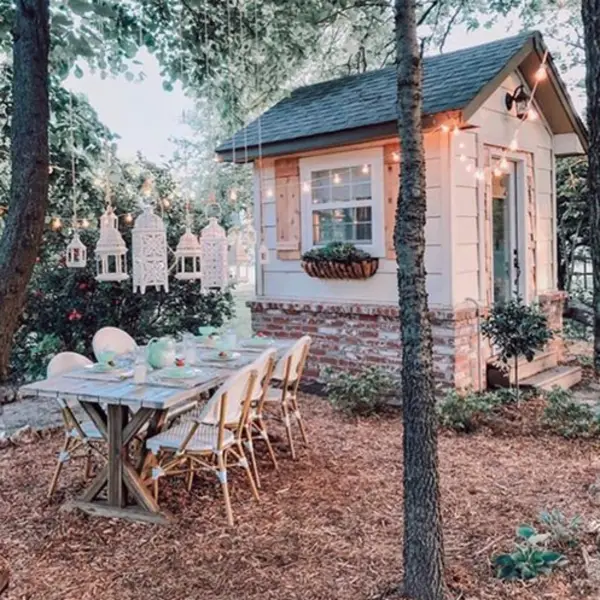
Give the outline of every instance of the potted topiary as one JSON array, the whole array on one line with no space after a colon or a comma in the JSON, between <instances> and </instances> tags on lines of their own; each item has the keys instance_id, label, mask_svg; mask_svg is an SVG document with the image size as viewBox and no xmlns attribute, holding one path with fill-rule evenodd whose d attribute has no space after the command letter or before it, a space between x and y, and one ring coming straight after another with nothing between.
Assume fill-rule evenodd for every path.
<instances>
[{"instance_id":1,"label":"potted topiary","mask_svg":"<svg viewBox=\"0 0 600 600\"><path fill-rule=\"evenodd\" d=\"M366 279L372 277L378 270L378 259L373 257L368 253L357 248L352 243L338 242L332 242L324 246L312 249L302 255L302 267L309 276L326 279Z\"/></svg>"}]
</instances>

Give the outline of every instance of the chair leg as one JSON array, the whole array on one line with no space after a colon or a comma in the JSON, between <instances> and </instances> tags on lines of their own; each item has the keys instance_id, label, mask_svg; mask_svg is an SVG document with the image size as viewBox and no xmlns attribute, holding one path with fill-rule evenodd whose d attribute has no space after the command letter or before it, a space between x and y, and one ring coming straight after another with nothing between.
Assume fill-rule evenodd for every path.
<instances>
[{"instance_id":1,"label":"chair leg","mask_svg":"<svg viewBox=\"0 0 600 600\"><path fill-rule=\"evenodd\" d=\"M159 479L157 478L153 480L153 494L154 500L157 504L158 503L159 483Z\"/></svg>"},{"instance_id":2,"label":"chair leg","mask_svg":"<svg viewBox=\"0 0 600 600\"><path fill-rule=\"evenodd\" d=\"M265 442L267 446L268 451L274 467L276 471L279 471L279 468L275 453L272 445L267 431L266 426L262 418L258 418L255 422L257 431L261 437Z\"/></svg>"},{"instance_id":3,"label":"chair leg","mask_svg":"<svg viewBox=\"0 0 600 600\"><path fill-rule=\"evenodd\" d=\"M59 477L63 467L64 461L65 460L61 460L63 453L68 452L69 447L71 443L71 438L66 432L65 436L65 440L61 449L60 453L49 488L47 495L47 498L50 500L56 489Z\"/></svg>"},{"instance_id":4,"label":"chair leg","mask_svg":"<svg viewBox=\"0 0 600 600\"><path fill-rule=\"evenodd\" d=\"M294 446L292 432L291 427L290 416L287 401L284 401L282 405L283 417L284 422L286 430L288 441L291 451L292 459L296 460L296 455Z\"/></svg>"},{"instance_id":5,"label":"chair leg","mask_svg":"<svg viewBox=\"0 0 600 600\"><path fill-rule=\"evenodd\" d=\"M227 469L224 460L223 453L219 453L217 457L217 473L222 489L225 502L227 521L229 526L233 526L234 524L233 516L230 499L227 478Z\"/></svg>"},{"instance_id":6,"label":"chair leg","mask_svg":"<svg viewBox=\"0 0 600 600\"><path fill-rule=\"evenodd\" d=\"M305 446L308 446L308 440L303 420L299 411L298 406L297 399L293 398L291 401L294 414L296 418L301 434Z\"/></svg>"},{"instance_id":7,"label":"chair leg","mask_svg":"<svg viewBox=\"0 0 600 600\"><path fill-rule=\"evenodd\" d=\"M253 439L251 425L249 425L245 428L245 432L247 440L247 446L249 451L254 479L256 486L260 489L261 486L258 471L256 457L254 449Z\"/></svg>"},{"instance_id":8,"label":"chair leg","mask_svg":"<svg viewBox=\"0 0 600 600\"><path fill-rule=\"evenodd\" d=\"M247 459L244 452L242 444L238 441L237 447L240 454L241 462L242 465L245 470L254 497L257 502L260 502L260 499L257 487L253 476Z\"/></svg>"},{"instance_id":9,"label":"chair leg","mask_svg":"<svg viewBox=\"0 0 600 600\"><path fill-rule=\"evenodd\" d=\"M191 457L188 462L189 470L189 471L187 475L187 491L190 492L192 488L194 476L193 463Z\"/></svg>"}]
</instances>

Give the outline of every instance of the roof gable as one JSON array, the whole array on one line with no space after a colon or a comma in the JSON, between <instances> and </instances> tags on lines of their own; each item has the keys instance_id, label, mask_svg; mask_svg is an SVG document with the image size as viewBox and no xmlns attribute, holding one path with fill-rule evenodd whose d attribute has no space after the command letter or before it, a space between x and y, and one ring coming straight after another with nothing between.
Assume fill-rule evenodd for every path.
<instances>
[{"instance_id":1,"label":"roof gable","mask_svg":"<svg viewBox=\"0 0 600 600\"><path fill-rule=\"evenodd\" d=\"M331 145L331 138L334 133L338 142L357 141L356 137L367 139L396 133L396 74L394 65L379 70L354 75L299 88L261 115L260 120L255 120L217 148L218 154L229 155L234 147L239 149L247 145L249 157L255 157L260 141L264 156ZM423 116L462 110L472 106L488 93L512 63L516 66L534 46L533 39L541 37L539 33L526 32L515 36L454 52L423 58Z\"/></svg>"}]
</instances>

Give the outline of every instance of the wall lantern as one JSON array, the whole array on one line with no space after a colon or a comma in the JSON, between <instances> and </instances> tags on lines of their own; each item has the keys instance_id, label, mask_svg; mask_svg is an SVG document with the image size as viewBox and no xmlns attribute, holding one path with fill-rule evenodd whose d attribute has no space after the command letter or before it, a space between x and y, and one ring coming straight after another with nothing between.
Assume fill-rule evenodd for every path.
<instances>
[{"instance_id":1,"label":"wall lantern","mask_svg":"<svg viewBox=\"0 0 600 600\"><path fill-rule=\"evenodd\" d=\"M518 118L522 120L526 118L528 114L529 105L531 97L525 90L524 85L519 85L512 94L507 93L505 97L505 104L508 111L512 110L513 105L515 106L517 119Z\"/></svg>"}]
</instances>

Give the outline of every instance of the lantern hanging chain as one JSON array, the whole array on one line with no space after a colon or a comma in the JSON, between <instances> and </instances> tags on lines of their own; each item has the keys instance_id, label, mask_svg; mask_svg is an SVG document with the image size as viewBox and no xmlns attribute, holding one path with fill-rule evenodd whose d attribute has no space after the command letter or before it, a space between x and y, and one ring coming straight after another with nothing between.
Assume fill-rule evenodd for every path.
<instances>
[{"instance_id":1,"label":"lantern hanging chain","mask_svg":"<svg viewBox=\"0 0 600 600\"><path fill-rule=\"evenodd\" d=\"M205 69L205 89L207 90L206 95L206 106L209 136L210 136L209 145L212 145L212 138L213 134L212 125L212 107L210 106L208 90L208 82L210 78L209 49L208 6L208 0L204 0L203 7L204 33L204 47ZM213 193L214 187L214 183L215 169L210 169L209 176L209 199L207 205L208 206L214 203L214 197Z\"/></svg>"},{"instance_id":2,"label":"lantern hanging chain","mask_svg":"<svg viewBox=\"0 0 600 600\"><path fill-rule=\"evenodd\" d=\"M228 79L227 84L228 88L229 104L232 112L231 117L234 127L233 126L234 133L232 140L232 163L235 164L236 160L235 129L236 120L235 117L235 107L233 102L235 94L234 93L234 83L235 79L233 76L232 71L231 50L233 37L232 34L231 9L230 0L226 0L227 24L227 69Z\"/></svg>"},{"instance_id":3,"label":"lantern hanging chain","mask_svg":"<svg viewBox=\"0 0 600 600\"><path fill-rule=\"evenodd\" d=\"M245 80L246 72L246 55L244 45L244 28L245 4L245 0L240 0L239 20L240 34L240 54L242 58L242 71L243 73L242 80ZM243 127L244 147L244 164L248 164L248 150L247 127Z\"/></svg>"},{"instance_id":4,"label":"lantern hanging chain","mask_svg":"<svg viewBox=\"0 0 600 600\"><path fill-rule=\"evenodd\" d=\"M261 112L260 109L257 121L258 147L259 186L259 215L260 223L261 243L264 244L264 239L263 206L263 172L264 170L262 162L262 127ZM259 58L259 17L258 6L256 3L254 16L255 34L255 50L256 54L255 61L255 83L257 94L260 97L260 70L258 56Z\"/></svg>"},{"instance_id":5,"label":"lantern hanging chain","mask_svg":"<svg viewBox=\"0 0 600 600\"><path fill-rule=\"evenodd\" d=\"M76 172L75 149L75 138L74 133L72 92L69 92L69 122L71 153L71 179L72 187L71 191L72 197L73 223L73 227L76 232L78 228L76 198Z\"/></svg>"}]
</instances>

